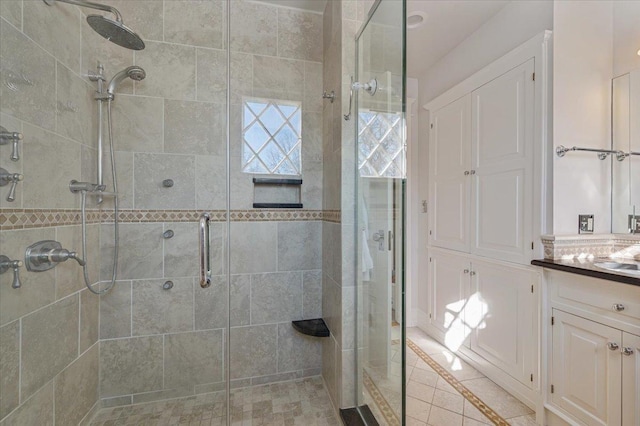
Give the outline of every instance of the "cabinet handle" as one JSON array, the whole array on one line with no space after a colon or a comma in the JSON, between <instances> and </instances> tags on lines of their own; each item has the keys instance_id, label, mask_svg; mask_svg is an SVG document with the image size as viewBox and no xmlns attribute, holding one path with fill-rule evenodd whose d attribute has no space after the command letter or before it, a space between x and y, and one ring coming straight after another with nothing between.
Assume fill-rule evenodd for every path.
<instances>
[{"instance_id":1,"label":"cabinet handle","mask_svg":"<svg viewBox=\"0 0 640 426\"><path fill-rule=\"evenodd\" d=\"M471 170L470 173L471 175L475 175L476 173L476 171L475 170Z\"/></svg>"},{"instance_id":2,"label":"cabinet handle","mask_svg":"<svg viewBox=\"0 0 640 426\"><path fill-rule=\"evenodd\" d=\"M622 347L621 353L626 356L631 356L634 352L634 350L630 347L624 347L623 349Z\"/></svg>"},{"instance_id":3,"label":"cabinet handle","mask_svg":"<svg viewBox=\"0 0 640 426\"><path fill-rule=\"evenodd\" d=\"M623 304L617 303L615 304L613 304L612 309L617 312L620 312L625 310L625 306Z\"/></svg>"},{"instance_id":4,"label":"cabinet handle","mask_svg":"<svg viewBox=\"0 0 640 426\"><path fill-rule=\"evenodd\" d=\"M464 171L464 175L466 176L470 175L470 171Z\"/></svg>"},{"instance_id":5,"label":"cabinet handle","mask_svg":"<svg viewBox=\"0 0 640 426\"><path fill-rule=\"evenodd\" d=\"M470 271L470 275L473 276L477 275L476 274L476 272L474 271Z\"/></svg>"},{"instance_id":6,"label":"cabinet handle","mask_svg":"<svg viewBox=\"0 0 640 426\"><path fill-rule=\"evenodd\" d=\"M608 346L609 350L614 351L619 349L619 345L617 343L613 342L609 342L608 344L607 342L607 348Z\"/></svg>"},{"instance_id":7,"label":"cabinet handle","mask_svg":"<svg viewBox=\"0 0 640 426\"><path fill-rule=\"evenodd\" d=\"M463 273L464 272L466 274L468 274L470 272L469 269L464 269Z\"/></svg>"}]
</instances>

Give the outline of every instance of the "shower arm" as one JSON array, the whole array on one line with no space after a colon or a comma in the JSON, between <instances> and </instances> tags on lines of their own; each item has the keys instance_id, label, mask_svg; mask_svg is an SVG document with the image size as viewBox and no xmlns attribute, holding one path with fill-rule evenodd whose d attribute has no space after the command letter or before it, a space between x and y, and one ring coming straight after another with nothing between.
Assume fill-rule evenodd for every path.
<instances>
[{"instance_id":1,"label":"shower arm","mask_svg":"<svg viewBox=\"0 0 640 426\"><path fill-rule=\"evenodd\" d=\"M43 0L47 5L51 6L58 2L66 3L78 6L83 7L109 12L115 15L116 21L122 23L122 16L118 10L110 6L105 5L81 0Z\"/></svg>"}]
</instances>

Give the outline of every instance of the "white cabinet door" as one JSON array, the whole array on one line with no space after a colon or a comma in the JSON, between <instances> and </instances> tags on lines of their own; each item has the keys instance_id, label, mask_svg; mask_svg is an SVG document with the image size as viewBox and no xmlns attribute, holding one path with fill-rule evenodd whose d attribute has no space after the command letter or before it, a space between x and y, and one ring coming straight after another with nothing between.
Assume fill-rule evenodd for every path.
<instances>
[{"instance_id":1,"label":"white cabinet door","mask_svg":"<svg viewBox=\"0 0 640 426\"><path fill-rule=\"evenodd\" d=\"M472 350L528 387L534 386L531 378L535 378L535 371L537 347L537 300L532 290L538 287L538 274L522 269L486 262L473 261L471 270L472 280L464 319L471 332L470 344Z\"/></svg>"},{"instance_id":2,"label":"white cabinet door","mask_svg":"<svg viewBox=\"0 0 640 426\"><path fill-rule=\"evenodd\" d=\"M622 424L625 426L636 426L640 424L640 336L636 336L628 333L623 333L623 348L626 348L622 358L623 366L622 378L623 384L623 397L622 401L623 405L623 420Z\"/></svg>"},{"instance_id":3,"label":"white cabinet door","mask_svg":"<svg viewBox=\"0 0 640 426\"><path fill-rule=\"evenodd\" d=\"M464 321L464 310L466 303L465 294L469 279L469 269L470 263L466 257L437 251L430 251L429 286L430 322L440 333L445 344L454 351L465 343L468 333Z\"/></svg>"},{"instance_id":4,"label":"white cabinet door","mask_svg":"<svg viewBox=\"0 0 640 426\"><path fill-rule=\"evenodd\" d=\"M622 344L622 331L554 309L553 311L554 323L552 327L552 383L554 390L552 396L552 402L586 425L621 426L621 394L622 382L621 378L622 358L620 351ZM608 345L615 344L619 348L612 350Z\"/></svg>"},{"instance_id":5,"label":"white cabinet door","mask_svg":"<svg viewBox=\"0 0 640 426\"><path fill-rule=\"evenodd\" d=\"M431 209L430 220L430 242L433 246L468 252L470 247L469 238L469 205L470 191L469 180L470 158L471 96L467 95L432 113L432 121L433 127L431 131L429 164L430 200Z\"/></svg>"},{"instance_id":6,"label":"white cabinet door","mask_svg":"<svg viewBox=\"0 0 640 426\"><path fill-rule=\"evenodd\" d=\"M528 264L532 257L533 183L533 152L535 96L533 79L534 63L533 58L472 92L472 204L475 210L471 217L472 246L471 252L478 255L524 264Z\"/></svg>"}]
</instances>

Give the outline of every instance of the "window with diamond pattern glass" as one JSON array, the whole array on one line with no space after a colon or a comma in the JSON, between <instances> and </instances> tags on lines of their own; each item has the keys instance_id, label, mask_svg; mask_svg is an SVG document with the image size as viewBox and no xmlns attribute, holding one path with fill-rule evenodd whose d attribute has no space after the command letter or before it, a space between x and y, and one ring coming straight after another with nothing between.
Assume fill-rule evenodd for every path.
<instances>
[{"instance_id":1,"label":"window with diamond pattern glass","mask_svg":"<svg viewBox=\"0 0 640 426\"><path fill-rule=\"evenodd\" d=\"M242 171L248 173L282 175L301 175L301 131L302 123L301 106L300 102L246 98L243 101L243 132L242 155Z\"/></svg>"},{"instance_id":2,"label":"window with diamond pattern glass","mask_svg":"<svg viewBox=\"0 0 640 426\"><path fill-rule=\"evenodd\" d=\"M359 116L359 163L358 161L360 175L364 177L381 177L400 178L404 177L404 145L402 141L402 116L398 113L377 112L369 111L360 111Z\"/></svg>"}]
</instances>

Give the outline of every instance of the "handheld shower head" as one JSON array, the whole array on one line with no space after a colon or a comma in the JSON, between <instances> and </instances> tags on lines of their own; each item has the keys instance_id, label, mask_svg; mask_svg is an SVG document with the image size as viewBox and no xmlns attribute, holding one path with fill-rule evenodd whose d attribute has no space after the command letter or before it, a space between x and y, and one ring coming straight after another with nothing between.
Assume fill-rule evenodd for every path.
<instances>
[{"instance_id":1,"label":"handheld shower head","mask_svg":"<svg viewBox=\"0 0 640 426\"><path fill-rule=\"evenodd\" d=\"M146 72L141 67L137 66L131 66L116 74L111 80L108 85L107 91L110 95L114 95L115 91L117 87L121 82L127 78L129 78L135 81L139 81L143 80L146 76Z\"/></svg>"}]
</instances>

